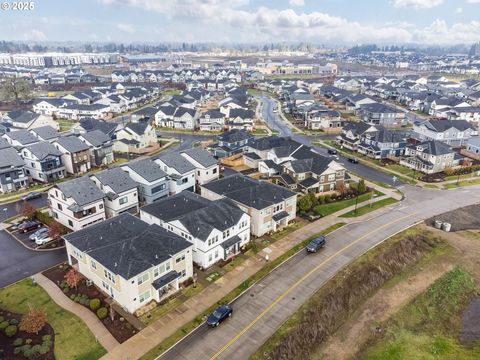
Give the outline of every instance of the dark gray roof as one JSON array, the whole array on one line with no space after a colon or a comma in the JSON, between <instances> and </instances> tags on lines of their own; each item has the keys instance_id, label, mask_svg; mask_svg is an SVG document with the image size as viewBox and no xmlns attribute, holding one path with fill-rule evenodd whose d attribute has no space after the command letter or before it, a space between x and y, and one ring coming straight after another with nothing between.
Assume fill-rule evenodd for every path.
<instances>
[{"instance_id":1,"label":"dark gray roof","mask_svg":"<svg viewBox=\"0 0 480 360\"><path fill-rule=\"evenodd\" d=\"M426 141L419 144L412 145L408 146L409 148L416 149L419 147L423 148L423 153L435 155L441 155L450 154L454 152L450 146L445 143L438 141L432 140L430 141Z\"/></svg>"},{"instance_id":2,"label":"dark gray roof","mask_svg":"<svg viewBox=\"0 0 480 360\"><path fill-rule=\"evenodd\" d=\"M85 118L81 120L80 119L80 124L83 129L88 132L88 131L99 130L111 137L113 136L115 130L118 126L118 124L112 122L108 122L101 120L90 118Z\"/></svg>"},{"instance_id":3,"label":"dark gray roof","mask_svg":"<svg viewBox=\"0 0 480 360\"><path fill-rule=\"evenodd\" d=\"M150 225L128 213L124 213L110 219L64 236L65 240L81 251L86 253L113 273L119 275L128 280L155 266L159 265L180 252L190 247L191 243L177 235L164 229L157 225Z\"/></svg>"},{"instance_id":4,"label":"dark gray roof","mask_svg":"<svg viewBox=\"0 0 480 360\"><path fill-rule=\"evenodd\" d=\"M240 109L231 109L229 112L229 118L234 118L239 117L242 119L253 119L255 114L254 111L250 110Z\"/></svg>"},{"instance_id":5,"label":"dark gray roof","mask_svg":"<svg viewBox=\"0 0 480 360\"><path fill-rule=\"evenodd\" d=\"M423 123L428 129L438 132L443 132L451 128L454 128L460 131L464 131L468 129L474 129L474 128L468 121L462 120L429 120Z\"/></svg>"},{"instance_id":6,"label":"dark gray roof","mask_svg":"<svg viewBox=\"0 0 480 360\"><path fill-rule=\"evenodd\" d=\"M110 137L100 130L92 130L94 131L89 131L85 133L80 135L83 139L84 139L89 143L93 145L91 146L97 147L101 146L111 141Z\"/></svg>"},{"instance_id":7,"label":"dark gray roof","mask_svg":"<svg viewBox=\"0 0 480 360\"><path fill-rule=\"evenodd\" d=\"M95 177L104 185L110 186L114 192L118 194L132 189L137 187L137 183L124 171L120 168L113 168L91 175Z\"/></svg>"},{"instance_id":8,"label":"dark gray roof","mask_svg":"<svg viewBox=\"0 0 480 360\"><path fill-rule=\"evenodd\" d=\"M255 208L259 210L285 200L286 199L297 195L296 193L285 188L265 181L259 181L241 174L234 174L234 175L221 179L207 183L203 187L220 195L222 195L246 206Z\"/></svg>"},{"instance_id":9,"label":"dark gray roof","mask_svg":"<svg viewBox=\"0 0 480 360\"><path fill-rule=\"evenodd\" d=\"M13 147L8 147L0 150L0 167L1 169L6 168L22 166L26 165L24 161Z\"/></svg>"},{"instance_id":10,"label":"dark gray roof","mask_svg":"<svg viewBox=\"0 0 480 360\"><path fill-rule=\"evenodd\" d=\"M31 131L43 140L49 140L57 138L59 134L56 129L48 125L46 126L39 127L37 128L31 129Z\"/></svg>"},{"instance_id":11,"label":"dark gray roof","mask_svg":"<svg viewBox=\"0 0 480 360\"><path fill-rule=\"evenodd\" d=\"M214 201L208 200L196 194L186 191L184 191L179 194L165 198L143 207L142 210L164 221L169 222L175 220L179 220L192 236L205 241L211 233L214 228L223 231L237 224L244 213L235 203L228 199L222 199Z\"/></svg>"},{"instance_id":12,"label":"dark gray roof","mask_svg":"<svg viewBox=\"0 0 480 360\"><path fill-rule=\"evenodd\" d=\"M372 104L361 105L362 110L374 113L401 113L404 112L391 106L386 105L381 103L370 103Z\"/></svg>"},{"instance_id":13,"label":"dark gray roof","mask_svg":"<svg viewBox=\"0 0 480 360\"><path fill-rule=\"evenodd\" d=\"M154 280L152 284L155 289L157 290L168 284L174 280L180 277L180 275L177 271L173 270L170 271L164 275Z\"/></svg>"},{"instance_id":14,"label":"dark gray roof","mask_svg":"<svg viewBox=\"0 0 480 360\"><path fill-rule=\"evenodd\" d=\"M217 164L218 163L216 159L206 150L202 148L196 147L198 148L192 148L185 151L183 151L183 153L189 156L205 167L209 167Z\"/></svg>"},{"instance_id":15,"label":"dark gray roof","mask_svg":"<svg viewBox=\"0 0 480 360\"><path fill-rule=\"evenodd\" d=\"M310 158L303 159L291 161L291 165L293 169L296 173L300 173L311 172L318 175L324 172L332 161L331 159L318 154L312 152Z\"/></svg>"},{"instance_id":16,"label":"dark gray roof","mask_svg":"<svg viewBox=\"0 0 480 360\"><path fill-rule=\"evenodd\" d=\"M284 147L288 148L293 149L300 147L301 145L300 143L295 141L288 137L268 136L270 137L263 137L250 142L249 146L256 149L261 151L265 150L269 150L275 148Z\"/></svg>"},{"instance_id":17,"label":"dark gray roof","mask_svg":"<svg viewBox=\"0 0 480 360\"><path fill-rule=\"evenodd\" d=\"M48 141L43 141L36 144L34 144L26 148L34 155L40 160L42 160L49 155L60 156L62 155L62 152L60 151Z\"/></svg>"},{"instance_id":18,"label":"dark gray roof","mask_svg":"<svg viewBox=\"0 0 480 360\"><path fill-rule=\"evenodd\" d=\"M165 163L168 167L172 167L173 168L181 174L183 174L196 169L194 165L192 164L185 158L178 153L177 152L173 152L160 156L158 159Z\"/></svg>"},{"instance_id":19,"label":"dark gray roof","mask_svg":"<svg viewBox=\"0 0 480 360\"><path fill-rule=\"evenodd\" d=\"M13 120L11 121L27 124L38 117L39 115L34 112L21 110L15 110L17 111L12 111L8 113L8 116Z\"/></svg>"},{"instance_id":20,"label":"dark gray roof","mask_svg":"<svg viewBox=\"0 0 480 360\"><path fill-rule=\"evenodd\" d=\"M74 153L84 151L89 149L89 146L78 138L79 137L73 136L69 136L65 137L61 137L54 142L64 148L67 152Z\"/></svg>"},{"instance_id":21,"label":"dark gray roof","mask_svg":"<svg viewBox=\"0 0 480 360\"><path fill-rule=\"evenodd\" d=\"M142 122L134 123L130 123L125 126L125 128L130 130L134 132L139 135L143 135L145 132L145 131L149 124L147 121L140 121Z\"/></svg>"},{"instance_id":22,"label":"dark gray roof","mask_svg":"<svg viewBox=\"0 0 480 360\"><path fill-rule=\"evenodd\" d=\"M79 206L83 206L92 202L97 201L105 197L104 193L100 190L90 178L85 176L65 182L57 184L56 187L68 198L72 198Z\"/></svg>"},{"instance_id":23,"label":"dark gray roof","mask_svg":"<svg viewBox=\"0 0 480 360\"><path fill-rule=\"evenodd\" d=\"M243 141L248 139L252 139L253 137L250 133L244 130L238 129L233 129L223 133L222 135L218 136L218 140L224 142L231 143Z\"/></svg>"},{"instance_id":24,"label":"dark gray roof","mask_svg":"<svg viewBox=\"0 0 480 360\"><path fill-rule=\"evenodd\" d=\"M27 130L18 130L16 131L12 131L5 134L13 140L17 140L20 144L25 145L31 144L39 141L36 137Z\"/></svg>"},{"instance_id":25,"label":"dark gray roof","mask_svg":"<svg viewBox=\"0 0 480 360\"><path fill-rule=\"evenodd\" d=\"M11 146L6 139L5 139L1 137L0 138L0 149L10 148Z\"/></svg>"},{"instance_id":26,"label":"dark gray roof","mask_svg":"<svg viewBox=\"0 0 480 360\"><path fill-rule=\"evenodd\" d=\"M132 161L125 165L124 168L127 167L131 169L146 180L150 182L166 177L167 175L153 160L149 159L144 159L140 160Z\"/></svg>"}]
</instances>

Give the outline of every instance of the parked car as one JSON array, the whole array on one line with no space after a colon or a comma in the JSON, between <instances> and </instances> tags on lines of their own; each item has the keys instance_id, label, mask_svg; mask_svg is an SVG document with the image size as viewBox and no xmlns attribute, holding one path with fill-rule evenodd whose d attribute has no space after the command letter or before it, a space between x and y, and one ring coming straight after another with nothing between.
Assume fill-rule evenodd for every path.
<instances>
[{"instance_id":1,"label":"parked car","mask_svg":"<svg viewBox=\"0 0 480 360\"><path fill-rule=\"evenodd\" d=\"M335 155L337 155L337 150L335 149L328 149L328 154Z\"/></svg>"},{"instance_id":2,"label":"parked car","mask_svg":"<svg viewBox=\"0 0 480 360\"><path fill-rule=\"evenodd\" d=\"M47 243L53 240L52 239L52 238L48 236L48 234L45 236L35 240L35 243L38 245L42 245Z\"/></svg>"},{"instance_id":3,"label":"parked car","mask_svg":"<svg viewBox=\"0 0 480 360\"><path fill-rule=\"evenodd\" d=\"M315 253L319 250L324 247L326 243L326 239L325 236L322 235L312 240L306 247L306 249L307 253Z\"/></svg>"},{"instance_id":4,"label":"parked car","mask_svg":"<svg viewBox=\"0 0 480 360\"><path fill-rule=\"evenodd\" d=\"M39 198L42 196L42 193L36 192L31 192L25 195L20 199L23 201L27 201Z\"/></svg>"},{"instance_id":5,"label":"parked car","mask_svg":"<svg viewBox=\"0 0 480 360\"><path fill-rule=\"evenodd\" d=\"M349 156L348 161L354 164L357 164L359 162L358 159L359 158L354 157L350 157Z\"/></svg>"},{"instance_id":6,"label":"parked car","mask_svg":"<svg viewBox=\"0 0 480 360\"><path fill-rule=\"evenodd\" d=\"M207 321L208 326L214 327L218 326L221 322L227 318L232 316L233 310L231 306L229 305L223 305L219 307L212 313L212 314L208 316Z\"/></svg>"},{"instance_id":7,"label":"parked car","mask_svg":"<svg viewBox=\"0 0 480 360\"><path fill-rule=\"evenodd\" d=\"M32 221L28 220L19 225L18 230L21 233L26 233L31 231L35 229L39 229L42 225L39 221Z\"/></svg>"},{"instance_id":8,"label":"parked car","mask_svg":"<svg viewBox=\"0 0 480 360\"><path fill-rule=\"evenodd\" d=\"M46 234L48 234L48 228L44 227L42 227L29 236L29 239L33 241L34 241L38 238L40 238Z\"/></svg>"}]
</instances>

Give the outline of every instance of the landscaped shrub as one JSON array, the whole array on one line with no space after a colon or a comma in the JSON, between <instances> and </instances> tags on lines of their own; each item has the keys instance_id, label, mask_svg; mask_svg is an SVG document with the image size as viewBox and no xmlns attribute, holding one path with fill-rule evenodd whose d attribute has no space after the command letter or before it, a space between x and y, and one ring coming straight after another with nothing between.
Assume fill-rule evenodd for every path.
<instances>
[{"instance_id":1,"label":"landscaped shrub","mask_svg":"<svg viewBox=\"0 0 480 360\"><path fill-rule=\"evenodd\" d=\"M64 287L62 291L63 291L63 293L67 294L69 291L70 290L68 286L66 287Z\"/></svg>"},{"instance_id":2,"label":"landscaped shrub","mask_svg":"<svg viewBox=\"0 0 480 360\"><path fill-rule=\"evenodd\" d=\"M3 316L0 316L0 323L2 323L5 319Z\"/></svg>"},{"instance_id":3,"label":"landscaped shrub","mask_svg":"<svg viewBox=\"0 0 480 360\"><path fill-rule=\"evenodd\" d=\"M328 204L332 202L331 196L328 194L326 195L325 195L324 199L326 204Z\"/></svg>"},{"instance_id":4,"label":"landscaped shrub","mask_svg":"<svg viewBox=\"0 0 480 360\"><path fill-rule=\"evenodd\" d=\"M103 307L102 307L97 310L97 314L98 318L102 320L107 317L108 313L108 312L107 308Z\"/></svg>"},{"instance_id":5,"label":"landscaped shrub","mask_svg":"<svg viewBox=\"0 0 480 360\"><path fill-rule=\"evenodd\" d=\"M49 345L45 343L44 343L40 346L39 353L39 354L43 355L47 354L50 350L50 345Z\"/></svg>"},{"instance_id":6,"label":"landscaped shrub","mask_svg":"<svg viewBox=\"0 0 480 360\"><path fill-rule=\"evenodd\" d=\"M25 343L27 344L31 344L32 343L32 339L28 339L30 338L26 339Z\"/></svg>"},{"instance_id":7,"label":"landscaped shrub","mask_svg":"<svg viewBox=\"0 0 480 360\"><path fill-rule=\"evenodd\" d=\"M6 336L9 337L13 337L17 332L17 326L15 325L9 325L4 331Z\"/></svg>"},{"instance_id":8,"label":"landscaped shrub","mask_svg":"<svg viewBox=\"0 0 480 360\"><path fill-rule=\"evenodd\" d=\"M99 309L101 305L101 303L100 299L96 298L91 300L90 299L89 306L92 311L95 311Z\"/></svg>"},{"instance_id":9,"label":"landscaped shrub","mask_svg":"<svg viewBox=\"0 0 480 360\"><path fill-rule=\"evenodd\" d=\"M47 334L47 335L42 336L42 341L51 341L51 335Z\"/></svg>"},{"instance_id":10,"label":"landscaped shrub","mask_svg":"<svg viewBox=\"0 0 480 360\"><path fill-rule=\"evenodd\" d=\"M4 321L0 323L0 330L3 330L10 325L9 321Z\"/></svg>"},{"instance_id":11,"label":"landscaped shrub","mask_svg":"<svg viewBox=\"0 0 480 360\"><path fill-rule=\"evenodd\" d=\"M13 345L15 347L24 345L23 344L23 340L22 338L18 338L14 340Z\"/></svg>"},{"instance_id":12,"label":"landscaped shrub","mask_svg":"<svg viewBox=\"0 0 480 360\"><path fill-rule=\"evenodd\" d=\"M75 294L71 294L70 297L71 300L74 300L76 296Z\"/></svg>"},{"instance_id":13,"label":"landscaped shrub","mask_svg":"<svg viewBox=\"0 0 480 360\"><path fill-rule=\"evenodd\" d=\"M31 308L27 314L23 315L22 319L20 323L19 329L28 333L33 333L38 334L43 328L46 324L47 320L47 315L44 310L40 309Z\"/></svg>"},{"instance_id":14,"label":"landscaped shrub","mask_svg":"<svg viewBox=\"0 0 480 360\"><path fill-rule=\"evenodd\" d=\"M9 321L10 325L18 325L19 323L20 322L16 319L12 319Z\"/></svg>"},{"instance_id":15,"label":"landscaped shrub","mask_svg":"<svg viewBox=\"0 0 480 360\"><path fill-rule=\"evenodd\" d=\"M77 295L74 300L75 302L79 303L81 299L81 296Z\"/></svg>"}]
</instances>

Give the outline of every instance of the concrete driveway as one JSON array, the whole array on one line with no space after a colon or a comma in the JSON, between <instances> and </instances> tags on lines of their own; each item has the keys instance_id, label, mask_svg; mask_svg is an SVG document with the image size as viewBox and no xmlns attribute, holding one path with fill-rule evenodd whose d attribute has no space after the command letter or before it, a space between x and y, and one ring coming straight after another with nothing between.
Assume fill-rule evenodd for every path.
<instances>
[{"instance_id":1,"label":"concrete driveway","mask_svg":"<svg viewBox=\"0 0 480 360\"><path fill-rule=\"evenodd\" d=\"M36 251L28 249L21 244L3 229L0 233L0 287L4 287L8 285L67 260L65 249L61 249L49 251Z\"/></svg>"}]
</instances>

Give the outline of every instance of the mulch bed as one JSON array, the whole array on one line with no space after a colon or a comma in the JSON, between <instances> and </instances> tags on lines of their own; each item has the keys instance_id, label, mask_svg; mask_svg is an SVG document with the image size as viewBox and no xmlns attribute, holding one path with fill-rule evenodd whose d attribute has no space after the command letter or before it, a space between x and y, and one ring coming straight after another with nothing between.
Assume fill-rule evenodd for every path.
<instances>
[{"instance_id":1,"label":"mulch bed","mask_svg":"<svg viewBox=\"0 0 480 360\"><path fill-rule=\"evenodd\" d=\"M112 321L109 316L101 321L109 332L113 335L115 339L121 343L133 336L136 332L134 326L116 312L114 312L114 320ZM85 278L82 278L76 289L71 287L64 295L71 298L71 296L82 295L87 297L90 299L98 298L101 302L101 307L105 307L109 309L106 299L109 297L94 285L87 286ZM43 272L44 275L60 287L64 279L65 274L72 268L66 264L61 264ZM96 311L91 310L89 306L85 304L85 307L91 311L96 315Z\"/></svg>"},{"instance_id":2,"label":"mulch bed","mask_svg":"<svg viewBox=\"0 0 480 360\"><path fill-rule=\"evenodd\" d=\"M19 359L27 359L22 351L16 354L14 353L15 347L14 342L19 342L18 338L21 339L21 345L16 346L24 346L27 344L31 346L40 345L44 342L42 338L47 335L50 336L51 344L49 351L44 354L37 353L31 357L37 360L55 360L54 351L54 342L55 334L53 328L47 323L38 334L31 334L18 330L16 334L11 337L7 337L3 331L0 331L0 359L10 359L14 360ZM22 315L4 310L0 309L0 314L5 320L10 321L14 319L19 323L21 319Z\"/></svg>"}]
</instances>

